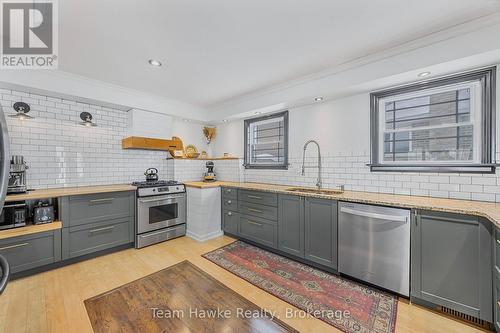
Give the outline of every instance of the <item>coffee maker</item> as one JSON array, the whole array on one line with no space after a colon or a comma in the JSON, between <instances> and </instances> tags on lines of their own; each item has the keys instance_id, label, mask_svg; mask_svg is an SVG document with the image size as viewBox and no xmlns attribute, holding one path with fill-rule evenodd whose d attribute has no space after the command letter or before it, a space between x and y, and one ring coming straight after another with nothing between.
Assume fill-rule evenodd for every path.
<instances>
[{"instance_id":1,"label":"coffee maker","mask_svg":"<svg viewBox=\"0 0 500 333\"><path fill-rule=\"evenodd\" d=\"M216 181L214 170L214 164L212 161L208 161L207 163L206 161L207 172L204 173L204 176L203 181L206 182L212 182Z\"/></svg>"},{"instance_id":2,"label":"coffee maker","mask_svg":"<svg viewBox=\"0 0 500 333\"><path fill-rule=\"evenodd\" d=\"M8 194L24 193L27 191L26 180L26 171L29 167L26 164L22 155L13 155L10 162L10 169L8 186L7 191Z\"/></svg>"}]
</instances>

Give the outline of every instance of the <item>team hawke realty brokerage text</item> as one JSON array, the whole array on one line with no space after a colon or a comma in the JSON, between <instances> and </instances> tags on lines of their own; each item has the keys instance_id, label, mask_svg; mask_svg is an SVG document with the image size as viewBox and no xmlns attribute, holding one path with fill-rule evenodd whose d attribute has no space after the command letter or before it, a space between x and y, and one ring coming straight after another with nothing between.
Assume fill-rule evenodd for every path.
<instances>
[{"instance_id":1,"label":"team hawke realty brokerage text","mask_svg":"<svg viewBox=\"0 0 500 333\"><path fill-rule=\"evenodd\" d=\"M229 319L233 318L246 319L252 319L263 318L274 319L277 315L276 311L267 309L256 309L254 310L242 308L228 309L218 308L208 309L190 308L186 310L184 309L169 309L151 308L152 318L157 319L180 319L184 318L207 319ZM350 317L350 311L346 310L310 310L306 311L288 307L285 310L285 318L289 319L292 318L324 318L336 320Z\"/></svg>"},{"instance_id":2,"label":"team hawke realty brokerage text","mask_svg":"<svg viewBox=\"0 0 500 333\"><path fill-rule=\"evenodd\" d=\"M1 19L0 32L2 39L0 52L1 56L0 69L57 69L58 63L58 11L57 0L44 0L40 1L18 0L0 0L0 15Z\"/></svg>"}]
</instances>

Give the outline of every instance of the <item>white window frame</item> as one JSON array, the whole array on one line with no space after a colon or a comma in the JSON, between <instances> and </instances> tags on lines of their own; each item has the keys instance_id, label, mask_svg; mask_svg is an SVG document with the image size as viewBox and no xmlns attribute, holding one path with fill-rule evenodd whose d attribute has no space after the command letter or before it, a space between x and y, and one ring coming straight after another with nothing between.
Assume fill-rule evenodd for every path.
<instances>
[{"instance_id":1,"label":"white window frame","mask_svg":"<svg viewBox=\"0 0 500 333\"><path fill-rule=\"evenodd\" d=\"M444 173L448 172L461 173L495 173L496 164L495 147L496 142L495 117L496 79L497 67L490 67L477 70L407 85L374 92L370 94L370 105L371 161L369 165L372 172L384 171L403 172L433 172ZM473 160L435 161L383 161L384 147L384 133L392 132L385 129L385 103L397 100L426 96L448 90L470 88L470 123L473 127ZM415 127L404 129L396 129L403 131L431 128L432 127ZM451 124L431 126L435 128L456 126Z\"/></svg>"}]
</instances>

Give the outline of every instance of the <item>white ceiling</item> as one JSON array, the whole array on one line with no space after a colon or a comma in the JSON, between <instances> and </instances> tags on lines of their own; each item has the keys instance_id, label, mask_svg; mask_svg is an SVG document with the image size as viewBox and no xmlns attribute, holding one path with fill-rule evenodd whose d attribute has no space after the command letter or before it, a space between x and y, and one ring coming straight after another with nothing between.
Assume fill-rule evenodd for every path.
<instances>
[{"instance_id":1,"label":"white ceiling","mask_svg":"<svg viewBox=\"0 0 500 333\"><path fill-rule=\"evenodd\" d=\"M500 10L500 2L496 0L248 0L151 0L147 1L119 0L60 0L60 23L59 66L60 70L186 102L205 107L212 107L252 92L295 79L344 63ZM162 61L164 66L155 69L146 62L150 57Z\"/></svg>"}]
</instances>

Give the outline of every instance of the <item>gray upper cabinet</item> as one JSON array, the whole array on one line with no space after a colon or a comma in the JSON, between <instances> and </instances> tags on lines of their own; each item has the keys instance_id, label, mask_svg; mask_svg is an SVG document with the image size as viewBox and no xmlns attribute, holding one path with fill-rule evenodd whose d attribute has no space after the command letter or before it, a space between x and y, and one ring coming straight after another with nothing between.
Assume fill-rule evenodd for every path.
<instances>
[{"instance_id":1,"label":"gray upper cabinet","mask_svg":"<svg viewBox=\"0 0 500 333\"><path fill-rule=\"evenodd\" d=\"M411 255L412 267L411 297L416 298L491 322L493 321L492 314L492 247L491 249L492 227L490 223L479 218L455 214L423 211L418 212L412 224Z\"/></svg>"},{"instance_id":2,"label":"gray upper cabinet","mask_svg":"<svg viewBox=\"0 0 500 333\"><path fill-rule=\"evenodd\" d=\"M304 223L305 219L304 212L304 198L299 196L291 195L280 195L278 197L278 249L282 251L301 258L304 258L305 243L304 232Z\"/></svg>"},{"instance_id":3,"label":"gray upper cabinet","mask_svg":"<svg viewBox=\"0 0 500 333\"><path fill-rule=\"evenodd\" d=\"M61 230L50 231L27 235L0 240L0 254L6 257L10 265L11 272L15 273L57 262L61 260Z\"/></svg>"},{"instance_id":4,"label":"gray upper cabinet","mask_svg":"<svg viewBox=\"0 0 500 333\"><path fill-rule=\"evenodd\" d=\"M337 202L332 200L312 198L305 198L305 258L316 263L335 269L337 269L337 209Z\"/></svg>"}]
</instances>

